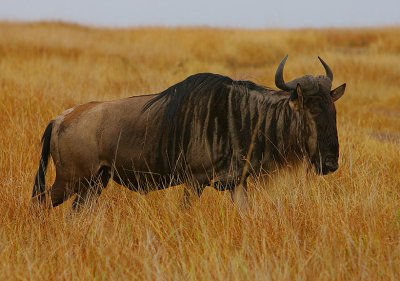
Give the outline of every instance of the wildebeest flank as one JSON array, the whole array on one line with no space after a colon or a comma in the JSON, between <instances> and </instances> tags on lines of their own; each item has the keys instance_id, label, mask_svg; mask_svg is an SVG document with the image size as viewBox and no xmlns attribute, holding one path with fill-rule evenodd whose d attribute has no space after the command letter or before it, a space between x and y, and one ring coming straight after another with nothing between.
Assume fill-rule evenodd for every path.
<instances>
[{"instance_id":1,"label":"wildebeest flank","mask_svg":"<svg viewBox=\"0 0 400 281\"><path fill-rule=\"evenodd\" d=\"M276 73L276 86L282 90L275 90L247 81L237 81L225 76L208 73L194 74L157 95L138 96L119 100L84 104L66 111L50 122L43 136L42 154L33 190L33 201L41 203L49 202L53 206L59 205L72 195L77 194L73 204L74 209L98 197L110 178L129 189L143 193L185 183L184 203L189 204L190 194L201 195L204 188L210 184L220 190L230 190L233 199L242 210L247 207L247 194L246 181L248 176L298 162L305 158L314 165L316 172L326 174L336 170L338 166L339 147L336 125L336 114L334 102L344 94L345 84L331 91L333 75L328 65L322 61L326 74L315 77L306 75L286 83L283 78L283 70L287 56L281 62ZM51 188L45 192L45 175L50 153L56 168L56 179Z\"/></svg>"}]
</instances>

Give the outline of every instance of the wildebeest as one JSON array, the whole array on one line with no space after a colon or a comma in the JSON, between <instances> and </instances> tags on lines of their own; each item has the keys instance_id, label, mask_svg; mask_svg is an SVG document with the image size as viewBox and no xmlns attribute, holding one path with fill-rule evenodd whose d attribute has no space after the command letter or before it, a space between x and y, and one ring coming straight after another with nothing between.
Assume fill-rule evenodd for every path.
<instances>
[{"instance_id":1,"label":"wildebeest","mask_svg":"<svg viewBox=\"0 0 400 281\"><path fill-rule=\"evenodd\" d=\"M333 74L329 66L319 58L327 74L318 76L306 75L286 83L282 77L287 55L278 66L275 77L275 84L281 90L275 90L247 81L237 81L225 76L208 73L195 74L156 95L137 96L114 101L86 103L67 110L49 123L42 137L42 151L33 189L33 201L46 205L57 206L74 194L73 208L79 207L91 199L96 199L111 178L118 183L132 190L143 193L185 183L183 202L188 205L191 194L200 196L205 187L210 185L219 190L230 190L233 201L244 210L247 205L247 194L246 181L249 176L299 162L306 158L318 174L326 174L338 168L339 147L336 123L336 114L334 102L342 96L345 90L345 84L331 91ZM55 182L47 192L45 188L45 175L50 153L56 168Z\"/></svg>"}]
</instances>

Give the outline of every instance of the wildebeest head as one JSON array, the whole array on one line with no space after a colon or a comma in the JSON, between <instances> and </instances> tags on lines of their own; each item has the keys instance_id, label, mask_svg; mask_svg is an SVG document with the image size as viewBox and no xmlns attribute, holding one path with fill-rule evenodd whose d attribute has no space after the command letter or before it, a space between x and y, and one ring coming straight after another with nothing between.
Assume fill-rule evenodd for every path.
<instances>
[{"instance_id":1,"label":"wildebeest head","mask_svg":"<svg viewBox=\"0 0 400 281\"><path fill-rule=\"evenodd\" d=\"M275 77L276 86L280 89L290 93L290 98L289 105L295 113L293 122L299 122L300 126L302 142L304 145L305 154L309 157L309 161L314 165L317 173L325 175L338 169L339 148L336 121L336 111L334 103L337 100L344 94L346 83L332 90L333 73L329 66L319 57L318 57L325 69L326 74L317 76L306 75L286 83L283 78L283 70L288 56L285 56L278 67Z\"/></svg>"}]
</instances>

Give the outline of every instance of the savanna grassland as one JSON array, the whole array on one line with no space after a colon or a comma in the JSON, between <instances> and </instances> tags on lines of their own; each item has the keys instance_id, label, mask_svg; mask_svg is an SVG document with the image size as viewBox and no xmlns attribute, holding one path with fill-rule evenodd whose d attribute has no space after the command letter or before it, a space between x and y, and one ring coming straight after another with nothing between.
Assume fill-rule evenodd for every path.
<instances>
[{"instance_id":1,"label":"savanna grassland","mask_svg":"<svg viewBox=\"0 0 400 281\"><path fill-rule=\"evenodd\" d=\"M59 23L38 23L32 24L0 23L0 280L320 280L400 280L400 28L362 29L243 30L235 29L178 28L99 29ZM101 196L96 206L73 216L70 212L71 201L48 212L34 216L29 208L32 185L40 154L40 138L48 122L62 111L77 104L95 100L107 100L158 92L196 72L214 72L274 87L274 73L279 62L287 52L289 56L284 76L288 80L304 74L321 74L325 71L316 56L321 56L334 70L334 87L347 82L346 94L336 104L338 115L338 130L341 150L339 171L323 177L305 172L302 168L279 171L250 182L250 211L242 218L231 203L228 194L207 188L200 200L188 211L182 211L180 205L183 189L179 186L146 195L139 195L111 182ZM51 184L54 178L54 168L50 167L46 185Z\"/></svg>"}]
</instances>

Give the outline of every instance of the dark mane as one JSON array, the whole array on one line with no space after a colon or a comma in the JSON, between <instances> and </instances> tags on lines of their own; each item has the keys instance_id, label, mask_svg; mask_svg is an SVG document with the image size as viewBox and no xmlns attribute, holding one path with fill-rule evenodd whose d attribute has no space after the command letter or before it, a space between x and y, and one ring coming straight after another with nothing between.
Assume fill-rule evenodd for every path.
<instances>
[{"instance_id":1,"label":"dark mane","mask_svg":"<svg viewBox=\"0 0 400 281\"><path fill-rule=\"evenodd\" d=\"M171 121L176 114L180 111L181 107L191 98L198 102L203 98L209 97L209 95L221 95L228 94L232 87L235 89L235 94L241 95L247 93L252 90L257 90L261 92L266 91L267 88L258 85L250 81L234 80L226 76L210 73L199 73L193 75L161 92L155 97L145 104L142 110L144 112L151 108L155 103L166 103L165 112L167 120Z\"/></svg>"},{"instance_id":2,"label":"dark mane","mask_svg":"<svg viewBox=\"0 0 400 281\"><path fill-rule=\"evenodd\" d=\"M273 100L281 100L283 97L276 97L275 91L258 85L250 81L238 81L222 75L207 73L199 73L191 76L160 93L143 106L142 112L157 118L156 128L152 128L160 141L158 155L164 155L158 161L164 161L164 166L174 170L170 163L177 165L180 155L189 155L194 146L201 147L207 151L213 151L212 156L224 155L221 163L230 158L246 154L252 137L252 133L256 126L258 118L267 113L268 104ZM270 114L274 114L277 105L273 105ZM267 118L262 117L263 124Z\"/></svg>"}]
</instances>

